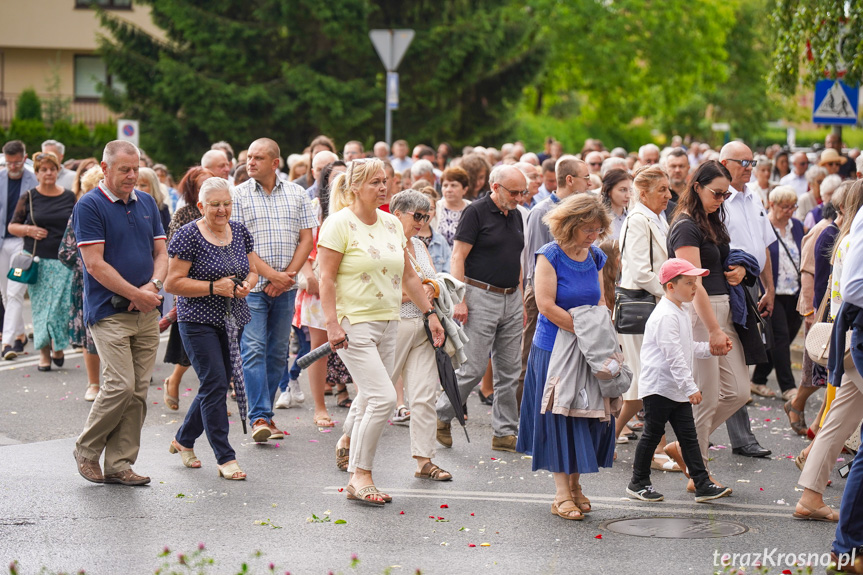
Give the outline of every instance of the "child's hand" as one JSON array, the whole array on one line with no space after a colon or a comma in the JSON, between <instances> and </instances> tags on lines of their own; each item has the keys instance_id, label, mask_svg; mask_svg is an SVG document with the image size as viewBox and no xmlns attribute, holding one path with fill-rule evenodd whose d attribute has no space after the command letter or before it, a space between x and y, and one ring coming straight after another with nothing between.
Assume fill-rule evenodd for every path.
<instances>
[{"instance_id":1,"label":"child's hand","mask_svg":"<svg viewBox=\"0 0 863 575\"><path fill-rule=\"evenodd\" d=\"M702 395L700 391L699 391L688 397L689 398L689 402L693 405L697 405L701 403L702 399Z\"/></svg>"}]
</instances>

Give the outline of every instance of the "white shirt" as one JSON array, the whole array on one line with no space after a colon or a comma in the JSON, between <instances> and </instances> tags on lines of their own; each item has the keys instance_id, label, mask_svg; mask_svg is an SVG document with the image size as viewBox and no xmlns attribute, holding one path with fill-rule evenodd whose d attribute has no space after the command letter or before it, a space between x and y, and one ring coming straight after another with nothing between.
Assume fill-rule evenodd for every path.
<instances>
[{"instance_id":1,"label":"white shirt","mask_svg":"<svg viewBox=\"0 0 863 575\"><path fill-rule=\"evenodd\" d=\"M850 248L845 256L842 268L842 275L840 289L842 300L863 308L863 249L860 248L863 244L863 210L859 210L855 217L848 237L850 238L848 243Z\"/></svg>"},{"instance_id":2,"label":"white shirt","mask_svg":"<svg viewBox=\"0 0 863 575\"><path fill-rule=\"evenodd\" d=\"M799 197L807 193L809 185L805 175L800 176L793 171L780 179L779 185L788 185L794 188L798 197Z\"/></svg>"},{"instance_id":3,"label":"white shirt","mask_svg":"<svg viewBox=\"0 0 863 575\"><path fill-rule=\"evenodd\" d=\"M730 239L730 248L743 250L753 256L758 262L760 271L764 269L766 262L766 248L777 240L760 198L750 191L740 192L729 186L732 196L724 202L725 212L724 222L728 231Z\"/></svg>"},{"instance_id":4,"label":"white shirt","mask_svg":"<svg viewBox=\"0 0 863 575\"><path fill-rule=\"evenodd\" d=\"M407 156L403 159L399 159L393 156L390 161L390 162L396 172L401 173L408 169L410 169L413 164L413 160Z\"/></svg>"},{"instance_id":5,"label":"white shirt","mask_svg":"<svg viewBox=\"0 0 863 575\"><path fill-rule=\"evenodd\" d=\"M642 399L649 395L657 395L682 403L688 403L690 396L699 391L693 379L692 366L695 358L704 359L711 357L709 343L693 341L691 314L686 309L682 309L666 297L662 297L647 320L641 352L641 370L638 383L639 393L638 398Z\"/></svg>"}]
</instances>

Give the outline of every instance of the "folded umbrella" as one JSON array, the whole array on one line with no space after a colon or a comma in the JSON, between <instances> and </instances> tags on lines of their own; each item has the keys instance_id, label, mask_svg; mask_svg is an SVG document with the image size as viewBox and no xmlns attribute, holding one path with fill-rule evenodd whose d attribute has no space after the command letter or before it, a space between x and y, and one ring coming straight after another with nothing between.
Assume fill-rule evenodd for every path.
<instances>
[{"instance_id":1,"label":"folded umbrella","mask_svg":"<svg viewBox=\"0 0 863 575\"><path fill-rule=\"evenodd\" d=\"M428 339L434 350L440 383L447 397L452 405L456 418L463 428L468 442L470 442L469 436L465 426L465 420L464 403L461 398L456 375L450 358L445 351L444 347L446 340L446 333L444 341L440 347L435 346L432 334L426 321L424 326Z\"/></svg>"},{"instance_id":2,"label":"folded umbrella","mask_svg":"<svg viewBox=\"0 0 863 575\"><path fill-rule=\"evenodd\" d=\"M318 360L329 355L332 351L330 343L328 342L314 349L297 359L296 362L297 366L302 370L307 368ZM345 341L349 340L348 339L347 335L345 335Z\"/></svg>"},{"instance_id":3,"label":"folded umbrella","mask_svg":"<svg viewBox=\"0 0 863 575\"><path fill-rule=\"evenodd\" d=\"M225 325L229 343L229 353L232 369L232 378L234 389L242 423L243 433L247 435L247 427L246 423L248 414L248 406L247 397L242 366L242 361L239 346L239 331L232 313L232 298L226 298L226 310Z\"/></svg>"}]
</instances>

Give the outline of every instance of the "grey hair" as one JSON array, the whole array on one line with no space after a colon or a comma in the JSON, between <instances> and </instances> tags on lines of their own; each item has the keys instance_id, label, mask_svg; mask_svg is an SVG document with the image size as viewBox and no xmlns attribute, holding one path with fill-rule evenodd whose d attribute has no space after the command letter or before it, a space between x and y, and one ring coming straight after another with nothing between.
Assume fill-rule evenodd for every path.
<instances>
[{"instance_id":1,"label":"grey hair","mask_svg":"<svg viewBox=\"0 0 863 575\"><path fill-rule=\"evenodd\" d=\"M399 192L392 197L389 204L391 213L400 212L412 212L421 211L425 212L429 211L431 207L431 203L428 197L419 191L410 189Z\"/></svg>"},{"instance_id":2,"label":"grey hair","mask_svg":"<svg viewBox=\"0 0 863 575\"><path fill-rule=\"evenodd\" d=\"M110 168L119 153L134 154L140 159L141 155L140 150L133 144L127 141L121 140L115 140L108 143L103 150L102 159Z\"/></svg>"},{"instance_id":3,"label":"grey hair","mask_svg":"<svg viewBox=\"0 0 863 575\"><path fill-rule=\"evenodd\" d=\"M825 177L821 184L820 190L821 194L828 194L832 193L841 185L842 181L841 177L835 174L833 174Z\"/></svg>"},{"instance_id":4,"label":"grey hair","mask_svg":"<svg viewBox=\"0 0 863 575\"><path fill-rule=\"evenodd\" d=\"M771 170L773 166L773 161L765 155L759 155L754 158L757 162L757 166L767 165Z\"/></svg>"},{"instance_id":5,"label":"grey hair","mask_svg":"<svg viewBox=\"0 0 863 575\"><path fill-rule=\"evenodd\" d=\"M628 172L627 164L625 158L612 156L603 161L600 174L603 179L604 179L608 172L614 169L621 169Z\"/></svg>"},{"instance_id":6,"label":"grey hair","mask_svg":"<svg viewBox=\"0 0 863 575\"><path fill-rule=\"evenodd\" d=\"M56 147L61 155L65 155L65 145L58 141L53 139L50 139L42 142L41 147L43 151L46 146L52 146Z\"/></svg>"},{"instance_id":7,"label":"grey hair","mask_svg":"<svg viewBox=\"0 0 863 575\"><path fill-rule=\"evenodd\" d=\"M434 168L432 163L428 160L418 160L412 165L410 169L411 173L411 177L414 178L425 174L434 173Z\"/></svg>"},{"instance_id":8,"label":"grey hair","mask_svg":"<svg viewBox=\"0 0 863 575\"><path fill-rule=\"evenodd\" d=\"M201 204L206 203L206 198L211 192L220 191L228 191L230 194L230 185L228 181L219 177L210 177L202 183L198 196L198 200Z\"/></svg>"},{"instance_id":9,"label":"grey hair","mask_svg":"<svg viewBox=\"0 0 863 575\"><path fill-rule=\"evenodd\" d=\"M812 182L813 181L820 176L825 177L827 176L827 172L825 168L817 165L813 165L805 172L805 177L808 182Z\"/></svg>"},{"instance_id":10,"label":"grey hair","mask_svg":"<svg viewBox=\"0 0 863 575\"><path fill-rule=\"evenodd\" d=\"M229 161L230 159L225 151L221 149L211 149L206 152L203 155L200 162L202 167L209 169L209 166L219 158L223 157Z\"/></svg>"},{"instance_id":11,"label":"grey hair","mask_svg":"<svg viewBox=\"0 0 863 575\"><path fill-rule=\"evenodd\" d=\"M643 158L645 153L650 151L654 151L658 154L660 154L660 149L656 145L652 143L648 143L640 147L638 153L639 158Z\"/></svg>"}]
</instances>

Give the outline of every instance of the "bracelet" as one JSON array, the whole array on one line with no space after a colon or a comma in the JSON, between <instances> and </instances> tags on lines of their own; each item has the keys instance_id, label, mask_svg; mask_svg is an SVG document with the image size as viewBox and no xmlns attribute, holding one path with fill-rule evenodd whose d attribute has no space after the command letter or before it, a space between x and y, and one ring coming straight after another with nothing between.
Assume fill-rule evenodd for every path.
<instances>
[{"instance_id":1,"label":"bracelet","mask_svg":"<svg viewBox=\"0 0 863 575\"><path fill-rule=\"evenodd\" d=\"M814 314L815 312L815 310L811 310L813 311L809 311L808 313L802 314L802 317L808 317Z\"/></svg>"},{"instance_id":2,"label":"bracelet","mask_svg":"<svg viewBox=\"0 0 863 575\"><path fill-rule=\"evenodd\" d=\"M209 295L212 296L214 295L214 282L211 280L209 283Z\"/></svg>"},{"instance_id":3,"label":"bracelet","mask_svg":"<svg viewBox=\"0 0 863 575\"><path fill-rule=\"evenodd\" d=\"M433 290L433 297L437 299L440 295L440 288L439 284L435 280L429 279L422 280L422 284L427 284L432 286Z\"/></svg>"}]
</instances>

